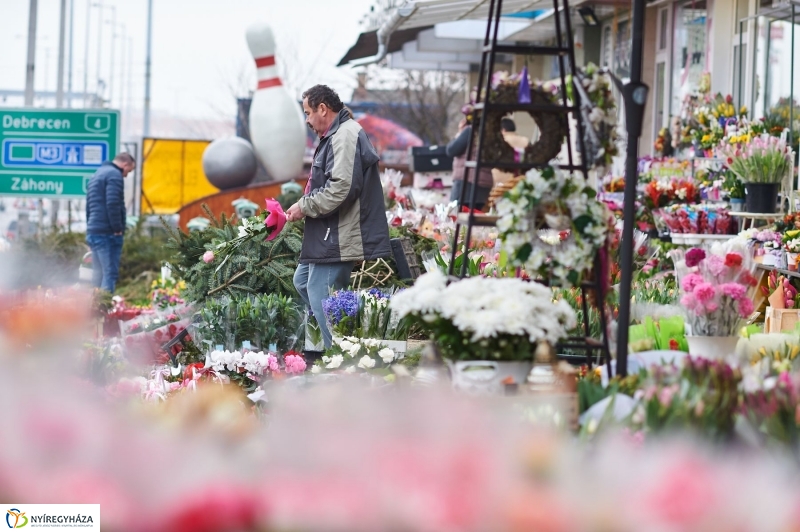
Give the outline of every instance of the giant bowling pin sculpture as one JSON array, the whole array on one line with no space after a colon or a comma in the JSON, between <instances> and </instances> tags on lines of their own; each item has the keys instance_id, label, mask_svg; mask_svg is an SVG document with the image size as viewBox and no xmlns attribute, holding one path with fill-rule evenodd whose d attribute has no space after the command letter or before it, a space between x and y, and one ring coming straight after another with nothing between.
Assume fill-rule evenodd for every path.
<instances>
[{"instance_id":1,"label":"giant bowling pin sculpture","mask_svg":"<svg viewBox=\"0 0 800 532\"><path fill-rule=\"evenodd\" d=\"M265 24L255 24L248 28L246 34L248 45L256 63L258 84L252 100L249 116L250 134L253 145L269 176L278 181L283 181L296 178L301 174L303 167L303 159L306 142L306 135L303 114L298 103L291 97L279 78L276 63L276 49L274 36L270 27Z\"/></svg>"}]
</instances>

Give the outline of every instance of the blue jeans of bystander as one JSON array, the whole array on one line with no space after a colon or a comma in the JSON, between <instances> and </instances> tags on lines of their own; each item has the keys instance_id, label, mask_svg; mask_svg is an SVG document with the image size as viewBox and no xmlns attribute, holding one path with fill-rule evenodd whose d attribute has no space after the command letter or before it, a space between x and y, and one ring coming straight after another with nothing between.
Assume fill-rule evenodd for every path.
<instances>
[{"instance_id":1,"label":"blue jeans of bystander","mask_svg":"<svg viewBox=\"0 0 800 532\"><path fill-rule=\"evenodd\" d=\"M114 292L119 273L119 268L121 255L123 244L123 235L99 234L89 234L86 239L87 243L90 246L92 253L93 285L112 293Z\"/></svg>"}]
</instances>

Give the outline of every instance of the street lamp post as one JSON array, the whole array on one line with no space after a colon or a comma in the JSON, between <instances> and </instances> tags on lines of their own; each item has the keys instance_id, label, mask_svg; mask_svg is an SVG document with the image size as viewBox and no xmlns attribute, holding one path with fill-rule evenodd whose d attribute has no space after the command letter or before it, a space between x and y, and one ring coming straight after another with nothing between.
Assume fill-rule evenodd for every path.
<instances>
[{"instance_id":1,"label":"street lamp post","mask_svg":"<svg viewBox=\"0 0 800 532\"><path fill-rule=\"evenodd\" d=\"M60 18L58 52L57 79L56 90L56 108L63 108L64 89L65 43L66 21L66 0L60 0Z\"/></svg>"},{"instance_id":2,"label":"street lamp post","mask_svg":"<svg viewBox=\"0 0 800 532\"><path fill-rule=\"evenodd\" d=\"M90 20L92 0L87 0L86 5L86 25L85 40L84 44L85 48L84 53L84 68L83 91L83 106L84 108L88 107L88 81L89 59Z\"/></svg>"},{"instance_id":3,"label":"street lamp post","mask_svg":"<svg viewBox=\"0 0 800 532\"><path fill-rule=\"evenodd\" d=\"M97 56L97 71L95 100L100 97L101 83L101 62L102 42L103 12L104 6L102 2L92 4L92 7L98 7L98 33Z\"/></svg>"},{"instance_id":4,"label":"street lamp post","mask_svg":"<svg viewBox=\"0 0 800 532\"><path fill-rule=\"evenodd\" d=\"M112 11L112 16L111 20L106 22L110 24L112 29L111 36L111 44L109 64L109 76L108 87L109 91L108 96L109 107L112 106L114 73L114 51L116 40L116 6L109 6Z\"/></svg>"},{"instance_id":5,"label":"street lamp post","mask_svg":"<svg viewBox=\"0 0 800 532\"><path fill-rule=\"evenodd\" d=\"M36 41L37 17L38 0L29 0L29 20L26 71L25 98L24 102L25 106L32 106L34 99L34 83L35 63Z\"/></svg>"},{"instance_id":6,"label":"street lamp post","mask_svg":"<svg viewBox=\"0 0 800 532\"><path fill-rule=\"evenodd\" d=\"M144 119L143 124L143 136L148 136L150 133L150 94L151 72L151 59L152 37L152 0L148 0L148 14L147 33L146 56L145 79Z\"/></svg>"}]
</instances>

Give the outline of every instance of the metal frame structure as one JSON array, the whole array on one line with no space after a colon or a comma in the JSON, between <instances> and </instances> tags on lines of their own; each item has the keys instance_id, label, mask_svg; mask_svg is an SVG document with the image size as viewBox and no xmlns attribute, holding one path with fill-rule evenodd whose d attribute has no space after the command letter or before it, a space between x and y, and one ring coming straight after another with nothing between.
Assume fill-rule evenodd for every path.
<instances>
[{"instance_id":1,"label":"metal frame structure","mask_svg":"<svg viewBox=\"0 0 800 532\"><path fill-rule=\"evenodd\" d=\"M553 0L556 46L528 45L498 45L498 32L502 10L503 0L491 0L490 5L479 73L479 88L483 88L484 92L479 91L476 99L475 110L480 112L480 124L473 123L473 128L478 127L478 137L477 148L475 130L470 136L465 165L464 185L459 198L459 212L465 203L466 189L472 184L469 201L470 207L475 204L478 175L481 168L493 168L514 169L523 171L548 165L522 162L490 161L483 158L482 148L486 134L487 115L491 112L533 111L562 114L566 117L572 116L577 125L577 142L580 153L586 153L584 142L585 127L583 113L581 86L573 81L574 106L569 104L567 92L567 77L570 73L577 74L569 4L569 0ZM495 59L498 54L556 56L558 61L560 82L560 104L499 104L491 101L491 81L495 66ZM586 352L586 363L591 366L594 352L600 352L606 363L610 375L611 369L605 303L605 288L602 276L601 259L597 256L593 265L593 280L581 284L584 336L568 339L558 346L562 349ZM465 257L468 252L473 226L494 226L497 218L493 216L478 215L470 208L468 213L458 214L448 273L452 277L457 253L462 246ZM598 340L590 337L588 314L588 297L590 289L595 291L602 328L602 338ZM588 172L587 161L573 153L569 126L566 133L567 165L559 165L560 169L572 172L581 172L586 179ZM468 261L463 260L458 277L466 276ZM459 240L462 226L466 226L465 237L460 247Z\"/></svg>"}]
</instances>

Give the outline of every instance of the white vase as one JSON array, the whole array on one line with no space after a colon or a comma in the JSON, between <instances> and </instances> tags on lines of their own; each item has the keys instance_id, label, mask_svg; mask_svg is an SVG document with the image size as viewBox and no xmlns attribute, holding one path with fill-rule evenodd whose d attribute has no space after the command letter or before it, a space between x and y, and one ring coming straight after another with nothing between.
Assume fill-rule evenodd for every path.
<instances>
[{"instance_id":1,"label":"white vase","mask_svg":"<svg viewBox=\"0 0 800 532\"><path fill-rule=\"evenodd\" d=\"M511 377L516 384L524 384L533 366L533 362L505 362L477 360L473 361L452 361L444 359L450 370L452 385L455 390L477 395L502 395L504 390L503 381Z\"/></svg>"},{"instance_id":2,"label":"white vase","mask_svg":"<svg viewBox=\"0 0 800 532\"><path fill-rule=\"evenodd\" d=\"M736 354L736 348L739 340L739 336L687 336L686 338L688 343L690 355L709 359L722 360L732 357Z\"/></svg>"}]
</instances>

